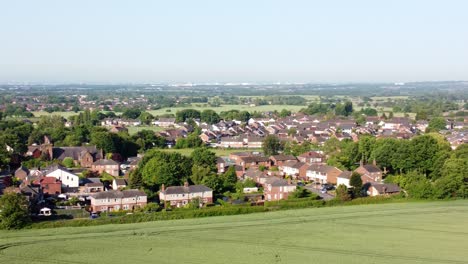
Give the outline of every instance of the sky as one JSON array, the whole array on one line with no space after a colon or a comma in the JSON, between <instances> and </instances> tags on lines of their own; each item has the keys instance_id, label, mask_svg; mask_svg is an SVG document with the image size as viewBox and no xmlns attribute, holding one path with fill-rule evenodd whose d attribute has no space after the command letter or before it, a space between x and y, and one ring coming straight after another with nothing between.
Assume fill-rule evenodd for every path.
<instances>
[{"instance_id":1,"label":"sky","mask_svg":"<svg viewBox=\"0 0 468 264\"><path fill-rule=\"evenodd\" d=\"M290 82L294 83L315 82L390 82L468 80L468 1L464 0L352 0L282 0L186 0L78 0L0 0L0 83L20 82L69 83L96 83L265 82Z\"/></svg>"}]
</instances>

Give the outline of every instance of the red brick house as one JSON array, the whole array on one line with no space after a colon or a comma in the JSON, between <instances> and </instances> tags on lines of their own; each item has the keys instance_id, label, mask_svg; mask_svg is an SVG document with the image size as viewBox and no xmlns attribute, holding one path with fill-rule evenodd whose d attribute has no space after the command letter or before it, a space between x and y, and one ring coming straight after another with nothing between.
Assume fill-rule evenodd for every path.
<instances>
[{"instance_id":1,"label":"red brick house","mask_svg":"<svg viewBox=\"0 0 468 264\"><path fill-rule=\"evenodd\" d=\"M170 206L179 207L184 206L189 203L194 199L199 199L200 203L200 206L213 203L213 190L203 185L189 185L185 182L184 186L171 186L166 188L163 184L159 195L160 201L169 202Z\"/></svg>"},{"instance_id":2,"label":"red brick house","mask_svg":"<svg viewBox=\"0 0 468 264\"><path fill-rule=\"evenodd\" d=\"M35 185L39 185L41 190L43 194L55 195L61 193L62 182L54 177L41 177L41 178L35 181L34 183Z\"/></svg>"},{"instance_id":3,"label":"red brick house","mask_svg":"<svg viewBox=\"0 0 468 264\"><path fill-rule=\"evenodd\" d=\"M295 191L296 190L296 186L290 183L290 181L286 181L286 180L274 177L273 177L269 179L268 179L266 183L262 186L264 186L264 196L266 201L275 201L285 199L287 199L290 193Z\"/></svg>"},{"instance_id":4,"label":"red brick house","mask_svg":"<svg viewBox=\"0 0 468 264\"><path fill-rule=\"evenodd\" d=\"M93 163L91 169L92 171L97 172L101 174L104 172L105 172L113 176L119 176L119 163L115 162L114 160L102 159Z\"/></svg>"},{"instance_id":5,"label":"red brick house","mask_svg":"<svg viewBox=\"0 0 468 264\"><path fill-rule=\"evenodd\" d=\"M373 164L368 164L364 165L361 161L360 167L359 167L354 171L361 175L361 178L363 183L374 182L381 182L383 173L382 172L376 165L375 161L374 160Z\"/></svg>"},{"instance_id":6,"label":"red brick house","mask_svg":"<svg viewBox=\"0 0 468 264\"><path fill-rule=\"evenodd\" d=\"M298 156L298 160L302 162L309 163L325 163L325 156L322 154L316 151L309 151Z\"/></svg>"},{"instance_id":7,"label":"red brick house","mask_svg":"<svg viewBox=\"0 0 468 264\"><path fill-rule=\"evenodd\" d=\"M271 160L273 166L277 166L280 167L282 166L284 162L291 161L297 161L296 157L292 155L285 155L279 154L281 155L276 155L270 156L270 160Z\"/></svg>"},{"instance_id":8,"label":"red brick house","mask_svg":"<svg viewBox=\"0 0 468 264\"><path fill-rule=\"evenodd\" d=\"M122 210L132 210L146 206L147 202L147 195L142 191L134 189L129 190L125 190L121 191L115 190L103 192L99 192L91 196L90 197L91 203L91 207L93 212L106 212Z\"/></svg>"}]
</instances>

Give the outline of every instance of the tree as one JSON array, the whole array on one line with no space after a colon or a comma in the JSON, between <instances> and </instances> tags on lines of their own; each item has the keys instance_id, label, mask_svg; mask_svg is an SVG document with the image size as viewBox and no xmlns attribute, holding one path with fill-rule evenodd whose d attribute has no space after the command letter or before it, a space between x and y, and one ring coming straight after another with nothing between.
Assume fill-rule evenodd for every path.
<instances>
[{"instance_id":1,"label":"tree","mask_svg":"<svg viewBox=\"0 0 468 264\"><path fill-rule=\"evenodd\" d=\"M200 117L202 122L205 122L209 124L214 124L219 122L220 118L218 114L213 110L209 109L208 109L201 111L201 117Z\"/></svg>"},{"instance_id":2,"label":"tree","mask_svg":"<svg viewBox=\"0 0 468 264\"><path fill-rule=\"evenodd\" d=\"M462 159L452 158L447 160L443 166L441 173L442 177L438 179L435 183L434 194L436 198L448 198L455 197L468 198L468 159Z\"/></svg>"},{"instance_id":3,"label":"tree","mask_svg":"<svg viewBox=\"0 0 468 264\"><path fill-rule=\"evenodd\" d=\"M191 159L175 152L171 153L158 151L154 152L151 152L148 158L143 160L143 166L141 172L144 185L152 190L158 190L161 184L165 184L167 186L179 185L191 175L192 161Z\"/></svg>"},{"instance_id":4,"label":"tree","mask_svg":"<svg viewBox=\"0 0 468 264\"><path fill-rule=\"evenodd\" d=\"M102 149L107 153L112 153L116 152L117 149L114 143L112 136L109 132L93 132L91 135L91 144L95 144L98 149Z\"/></svg>"},{"instance_id":5,"label":"tree","mask_svg":"<svg viewBox=\"0 0 468 264\"><path fill-rule=\"evenodd\" d=\"M223 181L223 185L224 191L233 191L237 182L237 177L234 165L228 168L228 170L222 175Z\"/></svg>"},{"instance_id":6,"label":"tree","mask_svg":"<svg viewBox=\"0 0 468 264\"><path fill-rule=\"evenodd\" d=\"M192 173L190 177L190 180L195 184L202 184L206 178L211 176L214 174L212 170L210 170L210 168L199 165L193 165L192 168Z\"/></svg>"},{"instance_id":7,"label":"tree","mask_svg":"<svg viewBox=\"0 0 468 264\"><path fill-rule=\"evenodd\" d=\"M348 188L345 185L341 184L336 188L336 199L340 200L341 201L349 201L351 198L348 192Z\"/></svg>"},{"instance_id":8,"label":"tree","mask_svg":"<svg viewBox=\"0 0 468 264\"><path fill-rule=\"evenodd\" d=\"M63 165L68 168L72 168L74 166L74 162L73 158L69 157L65 157L62 162Z\"/></svg>"},{"instance_id":9,"label":"tree","mask_svg":"<svg viewBox=\"0 0 468 264\"><path fill-rule=\"evenodd\" d=\"M145 124L149 125L154 118L154 117L151 113L144 111L143 113L142 111L138 118L143 124Z\"/></svg>"},{"instance_id":10,"label":"tree","mask_svg":"<svg viewBox=\"0 0 468 264\"><path fill-rule=\"evenodd\" d=\"M279 140L277 136L273 135L268 135L264 140L262 145L263 151L265 156L277 155L280 149L281 149L281 145Z\"/></svg>"},{"instance_id":11,"label":"tree","mask_svg":"<svg viewBox=\"0 0 468 264\"><path fill-rule=\"evenodd\" d=\"M286 117L291 116L291 111L286 109L282 109L280 113L279 112L279 116L283 118Z\"/></svg>"},{"instance_id":12,"label":"tree","mask_svg":"<svg viewBox=\"0 0 468 264\"><path fill-rule=\"evenodd\" d=\"M240 121L245 122L247 122L251 117L250 113L247 111L241 111L238 116L238 119L240 119Z\"/></svg>"},{"instance_id":13,"label":"tree","mask_svg":"<svg viewBox=\"0 0 468 264\"><path fill-rule=\"evenodd\" d=\"M0 228L5 229L19 229L25 227L31 223L31 219L29 213L28 207L28 203L26 199L22 194L11 192L6 192L0 199Z\"/></svg>"},{"instance_id":14,"label":"tree","mask_svg":"<svg viewBox=\"0 0 468 264\"><path fill-rule=\"evenodd\" d=\"M185 110L178 111L176 114L176 122L184 122L188 119L200 119L201 117L201 113L198 111L194 109L183 109Z\"/></svg>"},{"instance_id":15,"label":"tree","mask_svg":"<svg viewBox=\"0 0 468 264\"><path fill-rule=\"evenodd\" d=\"M312 193L312 192L304 188L300 187L299 186L296 190L289 195L289 198L304 198L311 197Z\"/></svg>"},{"instance_id":16,"label":"tree","mask_svg":"<svg viewBox=\"0 0 468 264\"><path fill-rule=\"evenodd\" d=\"M217 159L215 153L211 151L207 148L197 148L191 153L191 157L194 165L201 166L209 168L209 170L214 172L217 170L216 165L216 161Z\"/></svg>"},{"instance_id":17,"label":"tree","mask_svg":"<svg viewBox=\"0 0 468 264\"><path fill-rule=\"evenodd\" d=\"M142 177L141 172L137 167L136 169L132 170L129 175L129 187L133 189L141 189L143 186L143 181Z\"/></svg>"},{"instance_id":18,"label":"tree","mask_svg":"<svg viewBox=\"0 0 468 264\"><path fill-rule=\"evenodd\" d=\"M444 118L440 117L435 117L437 118L432 118L429 122L428 127L427 127L425 132L427 133L432 132L438 132L438 131L446 129L446 121Z\"/></svg>"},{"instance_id":19,"label":"tree","mask_svg":"<svg viewBox=\"0 0 468 264\"><path fill-rule=\"evenodd\" d=\"M142 113L140 109L136 108L129 108L131 109L126 109L122 114L122 116L123 118L136 119L139 117L140 117L141 113Z\"/></svg>"},{"instance_id":20,"label":"tree","mask_svg":"<svg viewBox=\"0 0 468 264\"><path fill-rule=\"evenodd\" d=\"M359 173L355 172L353 172L350 178L350 184L353 188L353 192L355 196L356 197L357 197L361 196L361 192L363 184L362 181L361 176Z\"/></svg>"}]
</instances>

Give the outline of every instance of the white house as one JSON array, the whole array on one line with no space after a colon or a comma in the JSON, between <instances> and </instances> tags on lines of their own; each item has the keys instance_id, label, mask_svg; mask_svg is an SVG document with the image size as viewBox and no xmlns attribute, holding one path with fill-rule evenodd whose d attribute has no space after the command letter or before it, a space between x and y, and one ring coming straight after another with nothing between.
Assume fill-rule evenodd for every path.
<instances>
[{"instance_id":1,"label":"white house","mask_svg":"<svg viewBox=\"0 0 468 264\"><path fill-rule=\"evenodd\" d=\"M79 176L76 175L64 168L59 166L55 166L48 170L45 176L48 177L53 177L61 181L62 183L62 187L79 187Z\"/></svg>"},{"instance_id":2,"label":"white house","mask_svg":"<svg viewBox=\"0 0 468 264\"><path fill-rule=\"evenodd\" d=\"M342 184L349 188L351 187L350 182L350 180L352 173L351 171L342 171L337 177L337 186L341 184Z\"/></svg>"}]
</instances>

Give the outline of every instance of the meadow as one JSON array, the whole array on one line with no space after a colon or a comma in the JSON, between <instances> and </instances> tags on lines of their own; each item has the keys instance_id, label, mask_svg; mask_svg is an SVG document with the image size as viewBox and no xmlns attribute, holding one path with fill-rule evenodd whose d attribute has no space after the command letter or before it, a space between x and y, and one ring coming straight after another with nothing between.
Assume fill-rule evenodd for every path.
<instances>
[{"instance_id":1,"label":"meadow","mask_svg":"<svg viewBox=\"0 0 468 264\"><path fill-rule=\"evenodd\" d=\"M130 224L14 231L0 231L0 263L6 263L267 263L448 263L465 263L468 258L468 224L468 201L441 201L333 207L329 208L291 210L252 214Z\"/></svg>"}]
</instances>

